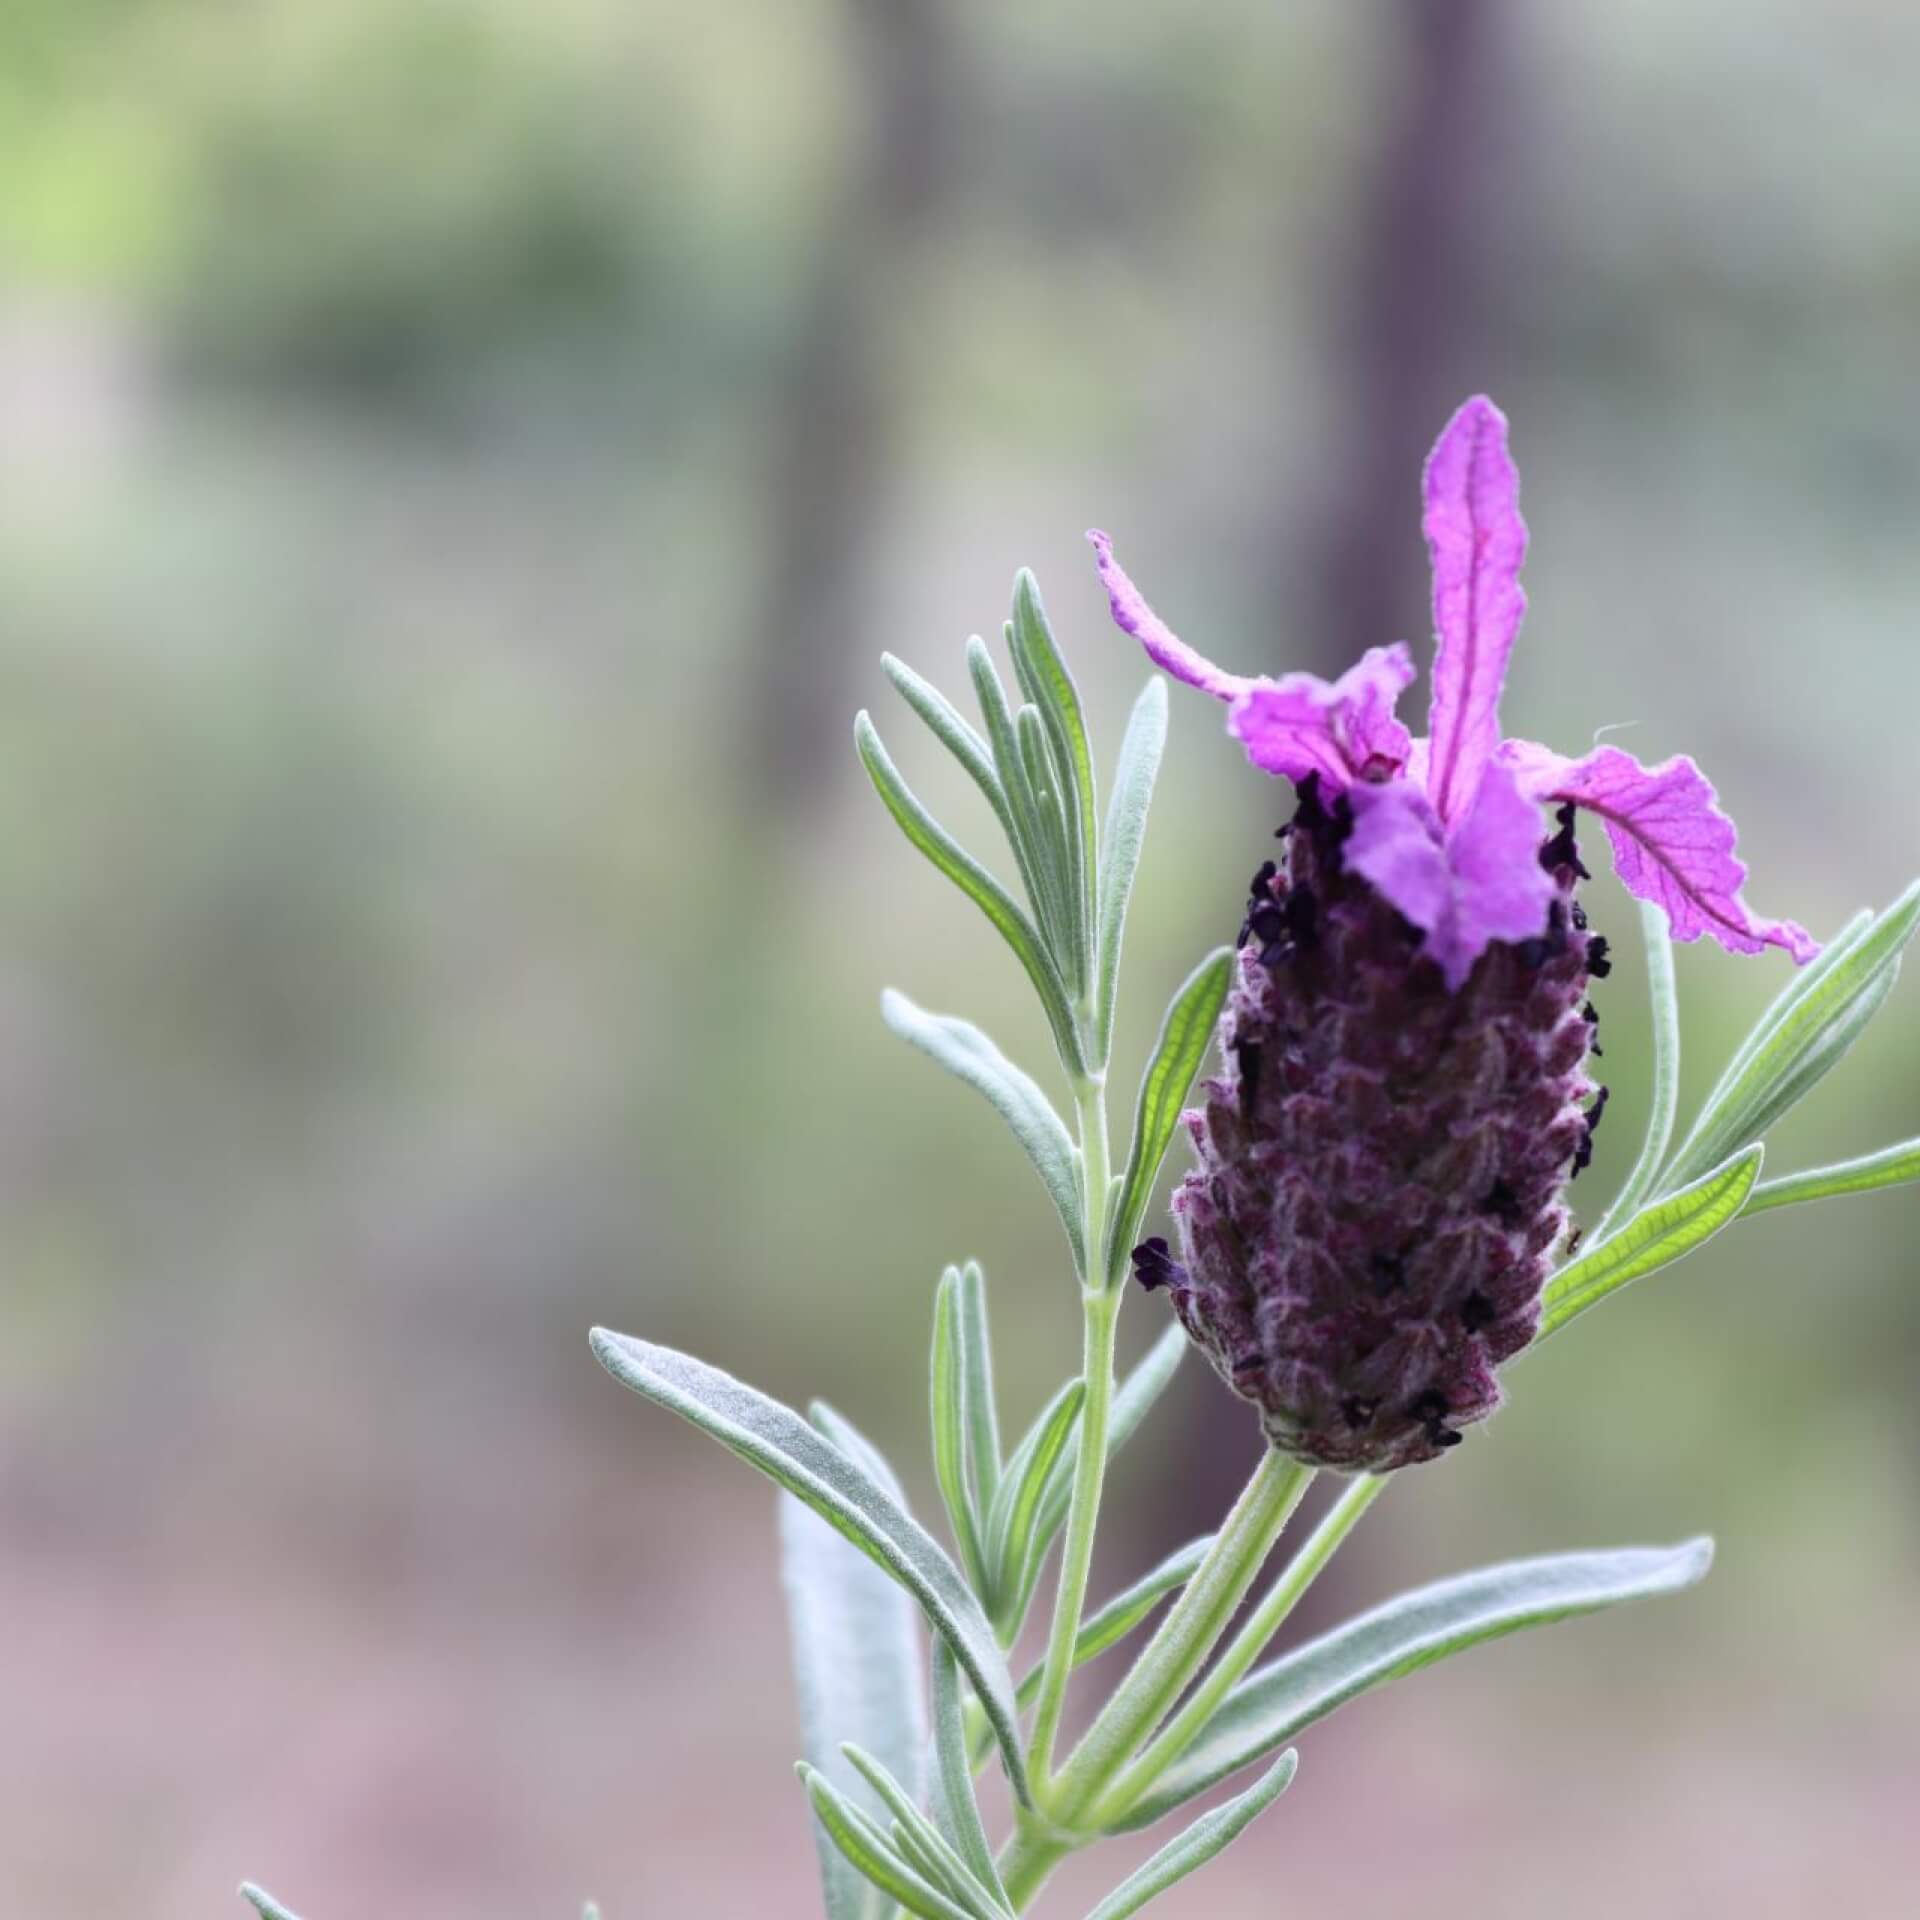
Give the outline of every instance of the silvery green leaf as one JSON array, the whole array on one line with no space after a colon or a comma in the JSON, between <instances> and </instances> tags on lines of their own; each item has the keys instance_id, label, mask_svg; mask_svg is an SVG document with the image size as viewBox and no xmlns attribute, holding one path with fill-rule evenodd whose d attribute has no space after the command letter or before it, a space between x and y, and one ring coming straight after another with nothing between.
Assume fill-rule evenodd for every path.
<instances>
[{"instance_id":1,"label":"silvery green leaf","mask_svg":"<svg viewBox=\"0 0 1920 1920\"><path fill-rule=\"evenodd\" d=\"M934 686L891 653L882 653L881 664L892 683L932 731L953 754L1006 824L1007 798L987 742Z\"/></svg>"},{"instance_id":2,"label":"silvery green leaf","mask_svg":"<svg viewBox=\"0 0 1920 1920\"><path fill-rule=\"evenodd\" d=\"M828 1522L789 1492L779 1496L782 1561L804 1752L808 1761L856 1800L868 1791L839 1752L843 1739L856 1739L913 1780L922 1763L926 1737L920 1686L921 1643L915 1608L910 1595ZM821 1830L816 1831L827 1920L886 1920L882 1899Z\"/></svg>"},{"instance_id":3,"label":"silvery green leaf","mask_svg":"<svg viewBox=\"0 0 1920 1920\"><path fill-rule=\"evenodd\" d=\"M297 1916L257 1885L249 1882L240 1884L239 1893L253 1905L262 1920L299 1920Z\"/></svg>"},{"instance_id":4,"label":"silvery green leaf","mask_svg":"<svg viewBox=\"0 0 1920 1920\"><path fill-rule=\"evenodd\" d=\"M1025 704L1015 715L1015 737L1033 810L1034 836L1040 848L1040 873L1043 887L1042 922L1050 931L1053 954L1072 997L1079 995L1085 975L1087 933L1080 911L1080 884L1074 865L1073 826L1044 720L1037 707Z\"/></svg>"},{"instance_id":5,"label":"silvery green leaf","mask_svg":"<svg viewBox=\"0 0 1920 1920\"><path fill-rule=\"evenodd\" d=\"M1039 804L1031 788L1016 735L1015 720L993 659L983 640L977 634L969 639L966 655L969 673L987 730L987 738L1011 817L1008 832L1032 903L1052 952L1058 952L1063 932L1052 923L1045 867L1047 838Z\"/></svg>"},{"instance_id":6,"label":"silvery green leaf","mask_svg":"<svg viewBox=\"0 0 1920 1920\"><path fill-rule=\"evenodd\" d=\"M935 1644L933 1664L934 1780L933 1805L938 1826L993 1902L1005 1911L1009 1905L982 1822L974 1792L959 1671L950 1650L941 1642Z\"/></svg>"},{"instance_id":7,"label":"silvery green leaf","mask_svg":"<svg viewBox=\"0 0 1920 1920\"><path fill-rule=\"evenodd\" d=\"M856 743L863 762L879 794L908 839L980 908L1021 962L1041 1000L1063 1063L1072 1074L1083 1070L1079 1042L1066 990L1054 961L1034 925L1001 884L943 829L906 785L885 750L869 716L863 711L855 718Z\"/></svg>"},{"instance_id":8,"label":"silvery green leaf","mask_svg":"<svg viewBox=\"0 0 1920 1920\"><path fill-rule=\"evenodd\" d=\"M1468 1573L1400 1596L1256 1670L1232 1690L1183 1755L1113 1827L1129 1832L1151 1825L1178 1806L1275 1750L1359 1693L1494 1638L1629 1601L1682 1590L1703 1578L1712 1561L1712 1541L1699 1538L1674 1547L1574 1553L1517 1561Z\"/></svg>"},{"instance_id":9,"label":"silvery green leaf","mask_svg":"<svg viewBox=\"0 0 1920 1920\"><path fill-rule=\"evenodd\" d=\"M1614 1221L1633 1216L1652 1190L1669 1148L1677 1106L1680 1068L1680 1030L1677 991L1669 923L1662 908L1642 900L1640 912L1647 963L1653 1051L1652 1092L1646 1134L1637 1160L1595 1233L1603 1239Z\"/></svg>"},{"instance_id":10,"label":"silvery green leaf","mask_svg":"<svg viewBox=\"0 0 1920 1920\"><path fill-rule=\"evenodd\" d=\"M845 1417L824 1400L816 1399L809 1404L809 1418L814 1427L834 1446L847 1455L882 1487L903 1511L910 1510L907 1498L898 1477L880 1450Z\"/></svg>"},{"instance_id":11,"label":"silvery green leaf","mask_svg":"<svg viewBox=\"0 0 1920 1920\"><path fill-rule=\"evenodd\" d=\"M1030 1591L1029 1570L1037 1577L1037 1561L1044 1556L1045 1544L1037 1539L1037 1523L1049 1479L1073 1435L1085 1392L1084 1380L1076 1378L1066 1383L1047 1405L1009 1463L990 1518L990 1555L1000 1610L996 1624L1003 1644L1012 1640L1021 1622L1006 1611L1013 1595Z\"/></svg>"},{"instance_id":12,"label":"silvery green leaf","mask_svg":"<svg viewBox=\"0 0 1920 1920\"><path fill-rule=\"evenodd\" d=\"M980 1519L969 1466L960 1300L961 1275L957 1268L947 1267L936 1290L931 1358L930 1400L935 1477L963 1563L977 1593L988 1594L991 1585L981 1543Z\"/></svg>"},{"instance_id":13,"label":"silvery green leaf","mask_svg":"<svg viewBox=\"0 0 1920 1920\"><path fill-rule=\"evenodd\" d=\"M928 1881L904 1859L888 1836L867 1816L838 1793L820 1772L803 1763L798 1770L816 1817L837 1849L859 1874L921 1920L979 1920Z\"/></svg>"},{"instance_id":14,"label":"silvery green leaf","mask_svg":"<svg viewBox=\"0 0 1920 1920\"><path fill-rule=\"evenodd\" d=\"M1095 1051L1099 1065L1109 1059L1125 924L1167 731L1168 706L1165 680L1157 675L1148 682L1133 707L1117 761L1114 785L1101 838L1097 898L1096 1013Z\"/></svg>"},{"instance_id":15,"label":"silvery green leaf","mask_svg":"<svg viewBox=\"0 0 1920 1920\"><path fill-rule=\"evenodd\" d=\"M1737 1054L1663 1178L1668 1192L1724 1160L1733 1150L1757 1139L1839 1062L1893 986L1902 952L1920 925L1920 881L1857 933L1854 922L1781 993Z\"/></svg>"},{"instance_id":16,"label":"silvery green leaf","mask_svg":"<svg viewBox=\"0 0 1920 1920\"><path fill-rule=\"evenodd\" d=\"M1123 1177L1121 1196L1113 1212L1105 1255L1106 1278L1110 1284L1123 1269L1190 1090L1209 1045L1231 982L1236 954L1223 946L1208 956L1185 981L1171 1002L1139 1089L1132 1144Z\"/></svg>"},{"instance_id":17,"label":"silvery green leaf","mask_svg":"<svg viewBox=\"0 0 1920 1920\"><path fill-rule=\"evenodd\" d=\"M1792 1174L1757 1184L1748 1196L1743 1213L1749 1215L1780 1206L1871 1191L1920 1180L1920 1139L1913 1139L1846 1162Z\"/></svg>"},{"instance_id":18,"label":"silvery green leaf","mask_svg":"<svg viewBox=\"0 0 1920 1920\"><path fill-rule=\"evenodd\" d=\"M1754 1187L1762 1163L1763 1147L1755 1142L1709 1174L1677 1192L1648 1204L1621 1228L1553 1275L1542 1292L1543 1310L1537 1339L1544 1339L1622 1287L1693 1252L1738 1217Z\"/></svg>"},{"instance_id":19,"label":"silvery green leaf","mask_svg":"<svg viewBox=\"0 0 1920 1920\"><path fill-rule=\"evenodd\" d=\"M1085 1273L1086 1255L1079 1152L1065 1126L1036 1082L1006 1058L982 1031L962 1019L927 1013L894 989L882 994L882 1013L888 1027L984 1096L1007 1123L1049 1192L1072 1247L1077 1270Z\"/></svg>"},{"instance_id":20,"label":"silvery green leaf","mask_svg":"<svg viewBox=\"0 0 1920 1920\"><path fill-rule=\"evenodd\" d=\"M705 1431L812 1507L916 1597L933 1628L948 1640L988 1714L1016 1797L1027 1805L1028 1789L1010 1675L990 1624L961 1573L938 1545L864 1467L834 1446L793 1411L718 1369L662 1346L597 1327L590 1338L597 1358L618 1381Z\"/></svg>"},{"instance_id":21,"label":"silvery green leaf","mask_svg":"<svg viewBox=\"0 0 1920 1920\"><path fill-rule=\"evenodd\" d=\"M918 1808L914 1798L883 1765L849 1742L844 1755L882 1799L892 1817L892 1836L896 1846L926 1878L981 1920L1013 1920L1008 1906L975 1876L965 1860Z\"/></svg>"},{"instance_id":22,"label":"silvery green leaf","mask_svg":"<svg viewBox=\"0 0 1920 1920\"><path fill-rule=\"evenodd\" d=\"M960 1319L962 1383L965 1400L969 1463L977 1500L982 1511L989 1511L1001 1476L1000 1442L994 1384L985 1277L977 1261L968 1261L960 1271Z\"/></svg>"},{"instance_id":23,"label":"silvery green leaf","mask_svg":"<svg viewBox=\"0 0 1920 1920\"><path fill-rule=\"evenodd\" d=\"M601 1914L598 1905L591 1901L587 1901L583 1906L581 1920L601 1920Z\"/></svg>"},{"instance_id":24,"label":"silvery green leaf","mask_svg":"<svg viewBox=\"0 0 1920 1920\"><path fill-rule=\"evenodd\" d=\"M1161 1849L1093 1909L1086 1920L1126 1920L1164 1891L1218 1855L1239 1836L1290 1784L1297 1766L1297 1754L1289 1748L1247 1791L1196 1819L1184 1832Z\"/></svg>"},{"instance_id":25,"label":"silvery green leaf","mask_svg":"<svg viewBox=\"0 0 1920 1920\"><path fill-rule=\"evenodd\" d=\"M1033 573L1022 568L1016 577L1009 645L1023 689L1041 712L1059 773L1083 955L1094 919L1095 876L1098 857L1097 791L1093 760L1078 689L1053 636ZM1083 964L1082 985L1089 978Z\"/></svg>"}]
</instances>

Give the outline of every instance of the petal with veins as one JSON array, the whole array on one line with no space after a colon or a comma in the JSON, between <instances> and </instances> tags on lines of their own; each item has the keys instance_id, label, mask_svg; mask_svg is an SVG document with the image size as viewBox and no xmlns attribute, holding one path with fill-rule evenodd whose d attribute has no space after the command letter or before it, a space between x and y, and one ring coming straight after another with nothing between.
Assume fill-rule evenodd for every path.
<instances>
[{"instance_id":1,"label":"petal with veins","mask_svg":"<svg viewBox=\"0 0 1920 1920\"><path fill-rule=\"evenodd\" d=\"M1424 529L1431 557L1436 638L1428 792L1443 822L1451 828L1464 818L1479 792L1483 770L1499 743L1498 707L1509 659L1527 604L1518 580L1527 545L1527 530L1518 508L1519 476L1507 448L1507 421L1489 399L1478 395L1459 408L1437 441L1424 472Z\"/></svg>"},{"instance_id":2,"label":"petal with veins","mask_svg":"<svg viewBox=\"0 0 1920 1920\"><path fill-rule=\"evenodd\" d=\"M1649 769L1619 747L1603 746L1575 761L1530 742L1508 741L1501 754L1534 799L1568 801L1597 815L1606 827L1620 879L1628 891L1665 909L1675 941L1690 942L1707 933L1732 952L1754 954L1769 944L1783 948L1802 964L1817 955L1819 945L1798 923L1766 919L1752 913L1740 896L1747 870L1737 856L1735 823L1719 809L1714 788L1691 758L1682 754Z\"/></svg>"},{"instance_id":3,"label":"petal with veins","mask_svg":"<svg viewBox=\"0 0 1920 1920\"><path fill-rule=\"evenodd\" d=\"M1216 666L1176 637L1153 611L1115 559L1109 537L1097 531L1089 534L1116 625L1141 641L1150 658L1172 676L1230 704L1229 731L1243 743L1252 762L1266 772L1298 782L1315 773L1332 793L1356 781L1390 779L1403 765L1410 749L1409 734L1394 715L1395 701L1416 673L1406 645L1371 649L1335 683L1304 672L1275 678L1235 676Z\"/></svg>"}]
</instances>

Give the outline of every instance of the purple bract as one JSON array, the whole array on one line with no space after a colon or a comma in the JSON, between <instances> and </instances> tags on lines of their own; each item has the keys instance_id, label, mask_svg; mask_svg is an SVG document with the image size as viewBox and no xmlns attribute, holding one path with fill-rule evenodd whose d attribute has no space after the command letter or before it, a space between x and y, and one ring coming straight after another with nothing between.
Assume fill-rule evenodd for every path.
<instances>
[{"instance_id":1,"label":"purple bract","mask_svg":"<svg viewBox=\"0 0 1920 1920\"><path fill-rule=\"evenodd\" d=\"M1355 824L1346 860L1423 933L1450 989L1458 990L1489 943L1537 936L1545 927L1554 887L1537 859L1541 805L1571 803L1602 820L1623 885L1664 908L1677 942L1709 934L1731 951L1754 954L1774 944L1804 964L1819 948L1802 926L1755 916L1740 897L1746 871L1735 852L1735 829L1696 763L1683 754L1650 769L1614 745L1569 760L1536 743L1501 737L1497 707L1526 603L1518 577L1528 544L1503 414L1482 395L1465 402L1442 433L1425 468L1423 525L1432 561L1436 652L1428 737L1416 740L1394 714L1397 697L1415 677L1408 647L1373 648L1333 683L1307 673L1248 678L1223 671L1182 642L1160 621L1116 561L1107 534L1090 533L1115 620L1170 674L1228 704L1228 725L1257 767L1296 782L1317 774L1323 796L1350 795Z\"/></svg>"}]
</instances>

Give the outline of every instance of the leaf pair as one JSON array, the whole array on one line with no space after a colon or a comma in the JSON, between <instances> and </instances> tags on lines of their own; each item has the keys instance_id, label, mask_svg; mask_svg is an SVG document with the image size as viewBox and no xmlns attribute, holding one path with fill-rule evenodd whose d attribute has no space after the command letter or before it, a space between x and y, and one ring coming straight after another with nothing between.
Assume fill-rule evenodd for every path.
<instances>
[{"instance_id":1,"label":"leaf pair","mask_svg":"<svg viewBox=\"0 0 1920 1920\"><path fill-rule=\"evenodd\" d=\"M980 788L1003 829L1027 894L1027 909L937 821L904 782L865 711L856 719L856 744L870 777L907 837L981 908L1019 958L1042 1001L1063 1066L1076 1077L1099 1072L1108 1057L1123 930L1166 729L1165 687L1155 679L1139 697L1125 737L1103 832L1100 825L1091 750L1077 686L1055 641L1031 573L1021 570L1004 636L1024 703L1014 710L989 652L977 637L968 644L968 666L986 731L983 737L933 685L889 654L881 663L897 689Z\"/></svg>"}]
</instances>

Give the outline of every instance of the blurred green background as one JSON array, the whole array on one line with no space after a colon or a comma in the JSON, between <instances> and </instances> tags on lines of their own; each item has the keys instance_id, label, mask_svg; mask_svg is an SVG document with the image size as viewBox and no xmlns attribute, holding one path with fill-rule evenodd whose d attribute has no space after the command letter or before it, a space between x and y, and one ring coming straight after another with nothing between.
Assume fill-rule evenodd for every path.
<instances>
[{"instance_id":1,"label":"blurred green background","mask_svg":"<svg viewBox=\"0 0 1920 1920\"><path fill-rule=\"evenodd\" d=\"M1822 6L1427 0L1139 9L961 0L8 0L0 45L0 1909L201 1920L250 1872L319 1920L549 1915L594 1892L610 1916L815 1913L765 1486L599 1374L583 1336L599 1320L699 1350L790 1400L824 1391L904 1459L926 1505L922 1345L940 1263L986 1260L1013 1416L1074 1363L1077 1311L1041 1194L988 1113L880 1029L881 983L981 1020L1037 1068L1043 1035L1012 962L884 821L850 754L850 712L871 702L907 774L983 845L985 821L876 672L883 646L960 692L964 635L997 630L1014 566L1036 566L1110 756L1142 663L1109 628L1079 535L1103 523L1174 624L1236 667L1336 669L1365 644L1426 635L1417 463L1453 403L1485 387L1512 413L1535 547L1508 724L1576 752L1604 722L1645 758L1696 751L1741 822L1756 905L1826 930L1920 870L1912 734L1920 697L1920 11L1886 0ZM1915 1581L1920 1578L1920 1200L1901 1194L1751 1224L1523 1369L1509 1411L1457 1459L1405 1479L1316 1594L1305 1625L1488 1555L1715 1531L1722 1558L1702 1593L1500 1647L1371 1699L1311 1738L1285 1807L1168 1914L1784 1915L1906 1912L1919 1862ZM1122 992L1123 1076L1192 958L1229 933L1283 794L1248 774L1205 701L1179 698ZM1118 1475L1102 1587L1219 1509L1253 1456L1250 1422L1196 1364ZM1920 990L1909 986L1780 1142L1779 1166L1876 1145L1920 1126ZM1625 959L1600 996L1614 1105L1586 1202L1623 1173L1646 1097L1632 916L1609 880L1591 903ZM1786 964L1683 953L1690 1088L1700 1091Z\"/></svg>"}]
</instances>

